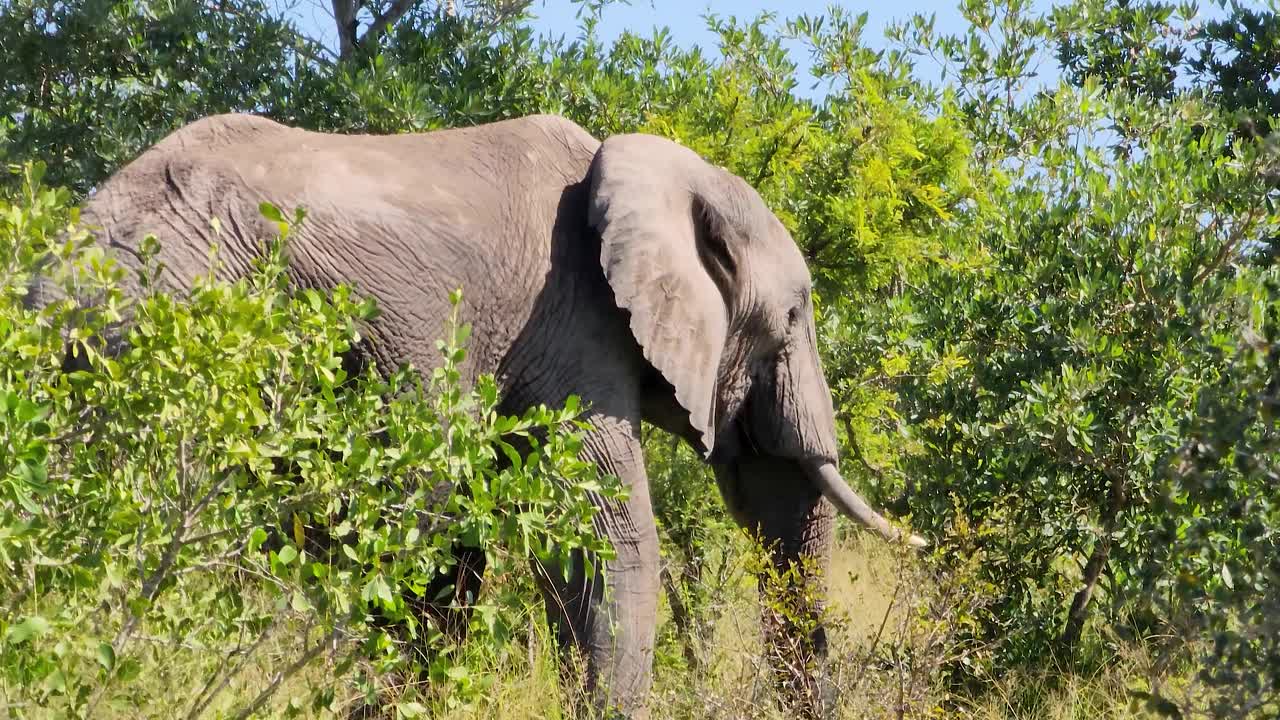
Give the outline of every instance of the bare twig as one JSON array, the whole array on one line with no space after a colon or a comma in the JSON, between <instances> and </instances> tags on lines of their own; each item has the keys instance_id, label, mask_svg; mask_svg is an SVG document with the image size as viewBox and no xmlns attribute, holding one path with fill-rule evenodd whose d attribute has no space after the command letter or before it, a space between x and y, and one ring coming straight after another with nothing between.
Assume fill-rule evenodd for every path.
<instances>
[{"instance_id":1,"label":"bare twig","mask_svg":"<svg viewBox=\"0 0 1280 720\"><path fill-rule=\"evenodd\" d=\"M221 693L252 657L270 635L275 626L274 620L264 628L249 648L241 653L243 631L234 649L223 656L218 667L208 679L205 685L198 694L187 715L188 720L194 720L202 715L215 698ZM237 654L241 654L241 659L230 672L222 674L223 670L231 658ZM213 686L221 675L221 682Z\"/></svg>"},{"instance_id":2,"label":"bare twig","mask_svg":"<svg viewBox=\"0 0 1280 720\"><path fill-rule=\"evenodd\" d=\"M293 45L293 50L303 57L326 66L333 66L334 62L333 58L324 56L325 53L332 54L331 50L323 43L299 32L295 27L289 27L297 42ZM211 0L207 6L210 10L232 16L236 16L257 22L261 22L262 18L256 13L250 13L236 7L217 0Z\"/></svg>"},{"instance_id":3,"label":"bare twig","mask_svg":"<svg viewBox=\"0 0 1280 720\"><path fill-rule=\"evenodd\" d=\"M857 439L857 435L853 426L851 419L846 416L843 419L852 457L877 480L884 481L884 470L874 466L867 460Z\"/></svg>"},{"instance_id":4,"label":"bare twig","mask_svg":"<svg viewBox=\"0 0 1280 720\"><path fill-rule=\"evenodd\" d=\"M894 593L886 609L879 626L867 653L869 657L873 656L879 644L888 621L892 612L896 606L902 589L903 584L901 581L895 584Z\"/></svg>"},{"instance_id":5,"label":"bare twig","mask_svg":"<svg viewBox=\"0 0 1280 720\"><path fill-rule=\"evenodd\" d=\"M661 581L671 607L673 623L675 623L682 640L682 647L684 656L690 667L696 671L701 668L701 660L695 646L696 638L696 631L694 621L682 598L670 571L668 564L663 563L660 573Z\"/></svg>"},{"instance_id":6,"label":"bare twig","mask_svg":"<svg viewBox=\"0 0 1280 720\"><path fill-rule=\"evenodd\" d=\"M1202 268L1192 281L1192 285L1198 284L1220 268L1244 240L1249 228L1253 226L1260 214L1259 206L1252 206L1245 218L1240 222L1222 245L1213 259Z\"/></svg>"},{"instance_id":7,"label":"bare twig","mask_svg":"<svg viewBox=\"0 0 1280 720\"><path fill-rule=\"evenodd\" d=\"M285 669L276 673L267 687L263 689L253 701L236 715L236 720L245 720L251 715L257 712L271 697L283 681L291 677L313 660L328 647L330 643L337 640L341 633L341 627L335 627L332 631L306 651Z\"/></svg>"},{"instance_id":8,"label":"bare twig","mask_svg":"<svg viewBox=\"0 0 1280 720\"><path fill-rule=\"evenodd\" d=\"M202 498L190 509L179 513L179 520L173 525L172 535L155 570L143 582L141 597L149 603L153 601L164 581L170 574L180 551L187 542L187 535L193 526L199 514L217 494L231 475L224 472L211 486ZM182 491L183 498L189 498L192 485L188 443L185 437L179 440L177 461L179 466L178 484ZM123 656L132 636L141 620L141 616L129 609L127 618L111 645L117 656ZM97 689L88 706L88 713L91 717L115 676L114 670ZM140 566L143 559L139 556Z\"/></svg>"}]
</instances>

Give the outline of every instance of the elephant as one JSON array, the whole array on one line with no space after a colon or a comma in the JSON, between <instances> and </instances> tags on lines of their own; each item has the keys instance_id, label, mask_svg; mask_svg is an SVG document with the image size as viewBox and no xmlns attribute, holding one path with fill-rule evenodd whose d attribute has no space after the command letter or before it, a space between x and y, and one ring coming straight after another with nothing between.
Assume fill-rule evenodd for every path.
<instances>
[{"instance_id":1,"label":"elephant","mask_svg":"<svg viewBox=\"0 0 1280 720\"><path fill-rule=\"evenodd\" d=\"M465 383L484 373L498 378L501 411L516 414L538 404L557 405L576 394L587 411L583 456L628 489L626 501L600 501L597 528L611 542L615 556L605 564L578 562L567 580L544 580L548 620L560 645L586 656L586 685L595 702L627 717L647 717L659 592L658 538L641 447L642 420L683 439L709 464L731 517L767 544L779 568L808 558L819 575L830 552L837 510L893 542L924 546L923 539L899 530L869 505L841 478L832 399L819 359L810 273L794 239L749 183L674 141L647 134L617 134L600 141L568 119L540 114L469 127L399 135L316 133L250 114L222 114L199 119L171 133L112 175L85 203L81 219L126 272L139 270L144 235L158 235L163 289L183 290L209 269L209 249L217 241L223 280L247 275L277 230L259 211L260 202L307 209L307 219L290 240L288 278L295 286L328 290L343 282L376 299L380 312L366 327L361 352L380 368L433 366L450 311L450 290L463 288L460 318L473 328L462 372ZM827 638L819 625L803 641L824 657Z\"/></svg>"}]
</instances>

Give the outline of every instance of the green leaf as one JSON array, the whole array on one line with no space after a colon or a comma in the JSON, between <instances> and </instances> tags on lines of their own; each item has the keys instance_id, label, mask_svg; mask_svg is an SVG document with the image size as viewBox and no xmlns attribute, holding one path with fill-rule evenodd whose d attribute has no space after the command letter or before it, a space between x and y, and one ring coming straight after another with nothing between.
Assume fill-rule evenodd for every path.
<instances>
[{"instance_id":1,"label":"green leaf","mask_svg":"<svg viewBox=\"0 0 1280 720\"><path fill-rule=\"evenodd\" d=\"M132 657L127 657L119 663L119 669L116 674L116 678L119 682L126 683L131 682L141 675L142 671L142 666L140 661Z\"/></svg>"},{"instance_id":2,"label":"green leaf","mask_svg":"<svg viewBox=\"0 0 1280 720\"><path fill-rule=\"evenodd\" d=\"M98 645L96 657L98 662L103 668L109 672L115 668L116 662L116 655L113 646L109 643L103 642Z\"/></svg>"},{"instance_id":3,"label":"green leaf","mask_svg":"<svg viewBox=\"0 0 1280 720\"><path fill-rule=\"evenodd\" d=\"M362 590L361 596L364 601L371 604L375 599L380 601L383 605L389 607L394 604L394 599L389 586L386 582L381 573L377 573L367 582Z\"/></svg>"},{"instance_id":4,"label":"green leaf","mask_svg":"<svg viewBox=\"0 0 1280 720\"><path fill-rule=\"evenodd\" d=\"M37 638L51 630L51 624L44 618L40 616L30 616L20 622L9 627L6 633L6 641L15 644L21 644L32 638Z\"/></svg>"},{"instance_id":5,"label":"green leaf","mask_svg":"<svg viewBox=\"0 0 1280 720\"><path fill-rule=\"evenodd\" d=\"M259 205L259 211L264 217L278 224L284 224L287 222L282 212L273 203L263 201Z\"/></svg>"},{"instance_id":6,"label":"green leaf","mask_svg":"<svg viewBox=\"0 0 1280 720\"><path fill-rule=\"evenodd\" d=\"M427 709L423 704L413 701L407 702L400 702L395 705L397 716L401 718L410 719L424 717L427 713Z\"/></svg>"},{"instance_id":7,"label":"green leaf","mask_svg":"<svg viewBox=\"0 0 1280 720\"><path fill-rule=\"evenodd\" d=\"M256 527L251 533L247 545L248 552L256 552L269 537L265 529L261 527Z\"/></svg>"},{"instance_id":8,"label":"green leaf","mask_svg":"<svg viewBox=\"0 0 1280 720\"><path fill-rule=\"evenodd\" d=\"M285 544L279 551L277 555L278 562L282 565L288 565L299 556L293 545Z\"/></svg>"}]
</instances>

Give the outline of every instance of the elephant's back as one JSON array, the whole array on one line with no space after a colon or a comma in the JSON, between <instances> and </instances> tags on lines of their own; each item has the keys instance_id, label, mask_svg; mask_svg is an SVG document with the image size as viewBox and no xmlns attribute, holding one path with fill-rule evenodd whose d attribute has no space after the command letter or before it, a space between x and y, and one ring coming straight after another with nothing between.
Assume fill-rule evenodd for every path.
<instances>
[{"instance_id":1,"label":"elephant's back","mask_svg":"<svg viewBox=\"0 0 1280 720\"><path fill-rule=\"evenodd\" d=\"M186 283L207 266L207 249L216 242L227 254L229 276L247 270L244 247L218 241L208 222L215 217L225 233L261 239L275 234L275 226L260 215L259 204L268 201L288 213L304 207L312 223L331 231L352 225L372 235L422 235L423 230L470 236L470 242L490 252L506 250L503 233L493 233L495 225L547 223L565 187L584 179L599 142L571 121L559 117L539 115L471 127L401 135L333 134L293 128L255 115L227 114L208 117L176 130L112 176L84 207L84 221L101 228L100 238L114 249L133 255L147 233L158 234L165 263Z\"/></svg>"},{"instance_id":2,"label":"elephant's back","mask_svg":"<svg viewBox=\"0 0 1280 720\"><path fill-rule=\"evenodd\" d=\"M259 213L260 202L271 202L290 216L294 208L304 207L308 216L289 244L291 272L298 283L323 289L347 282L378 300L383 316L369 334L381 351L374 354L380 364L432 365L437 361L435 346L448 316L448 292L461 287L464 297L463 320L489 328L477 328L471 363L475 372L493 372L524 325L552 267L552 246L581 231L581 220L563 218L567 196L577 197L599 142L570 121L550 116L534 116L473 127L405 135L338 135L291 128L261 117L223 114L199 121L172 133L108 180L85 207L85 221L102 226L99 238L130 271L139 265L137 251L145 234L157 234L166 288L181 291L209 269L209 249L218 245L219 275L228 280L246 274L277 229Z\"/></svg>"}]
</instances>

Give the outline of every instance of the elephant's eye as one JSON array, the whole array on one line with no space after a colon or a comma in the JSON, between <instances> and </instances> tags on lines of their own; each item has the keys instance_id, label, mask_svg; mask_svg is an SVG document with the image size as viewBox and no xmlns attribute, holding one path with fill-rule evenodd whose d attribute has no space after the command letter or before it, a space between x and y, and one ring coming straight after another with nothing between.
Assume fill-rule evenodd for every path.
<instances>
[{"instance_id":1,"label":"elephant's eye","mask_svg":"<svg viewBox=\"0 0 1280 720\"><path fill-rule=\"evenodd\" d=\"M793 307L788 311L787 318L787 323L789 328L796 326L800 320L802 315L802 308L798 305Z\"/></svg>"}]
</instances>

